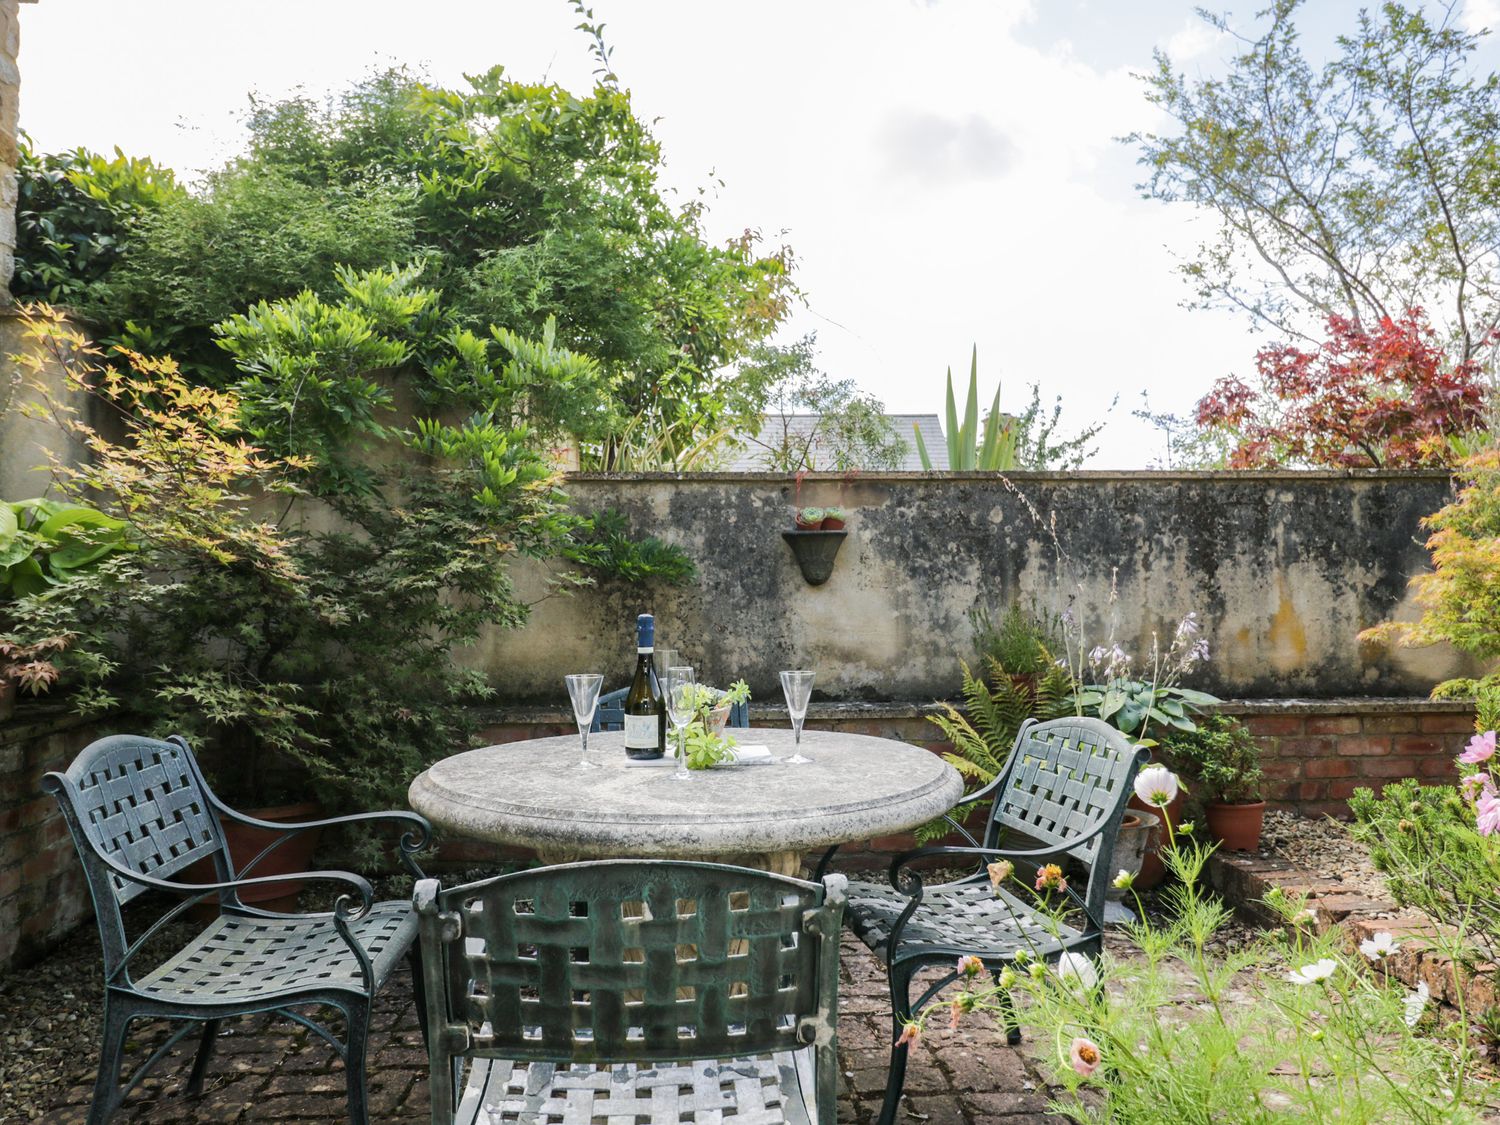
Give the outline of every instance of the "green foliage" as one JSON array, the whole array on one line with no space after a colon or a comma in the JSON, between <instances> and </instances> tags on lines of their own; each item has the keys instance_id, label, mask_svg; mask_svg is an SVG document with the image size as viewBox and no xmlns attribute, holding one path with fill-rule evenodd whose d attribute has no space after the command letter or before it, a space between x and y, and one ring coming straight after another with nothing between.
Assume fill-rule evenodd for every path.
<instances>
[{"instance_id":1,"label":"green foliage","mask_svg":"<svg viewBox=\"0 0 1500 1125\"><path fill-rule=\"evenodd\" d=\"M1473 811L1454 786L1422 786L1416 779L1406 778L1387 784L1380 795L1366 788L1356 790L1349 803L1355 821L1354 835L1370 846L1371 858L1398 904L1416 908L1441 925L1455 927L1488 961L1500 957L1500 903L1494 891L1500 884L1500 850L1477 830Z\"/></svg>"},{"instance_id":2,"label":"green foliage","mask_svg":"<svg viewBox=\"0 0 1500 1125\"><path fill-rule=\"evenodd\" d=\"M1216 712L1212 712L1196 720L1193 731L1171 728L1163 733L1157 750L1174 770L1200 783L1194 787L1198 795L1206 800L1234 803L1255 802L1262 798L1262 775L1259 746L1247 728L1235 718Z\"/></svg>"},{"instance_id":3,"label":"green foliage","mask_svg":"<svg viewBox=\"0 0 1500 1125\"><path fill-rule=\"evenodd\" d=\"M1234 306L1284 336L1296 337L1334 314L1370 326L1413 305L1426 305L1463 362L1489 351L1500 314L1489 255L1500 239L1500 210L1494 206L1494 185L1500 172L1500 78L1477 65L1483 33L1465 30L1451 5L1438 5L1435 14L1399 3L1344 9L1346 24L1328 60L1307 56L1297 25L1303 0L1276 0L1258 15L1264 23L1255 33L1237 33L1226 16L1202 13L1214 33L1232 33L1240 50L1224 77L1189 78L1158 51L1155 71L1146 76L1148 98L1175 123L1172 134L1133 134L1151 178L1141 188L1160 200L1186 203L1217 216L1219 228L1182 267L1197 304Z\"/></svg>"},{"instance_id":4,"label":"green foliage","mask_svg":"<svg viewBox=\"0 0 1500 1125\"><path fill-rule=\"evenodd\" d=\"M979 969L960 976L957 991L929 1004L912 1023L909 1039L937 1020L961 1028L968 1019L1003 1019L1019 1011L1056 1095L1050 1109L1067 1120L1095 1125L1154 1125L1167 1122L1271 1123L1289 1120L1370 1124L1477 1122L1487 1093L1471 1050L1435 1027L1427 1002L1347 948L1337 926L1321 937L1292 925L1303 905L1280 894L1267 902L1293 931L1289 939L1281 929L1248 941L1223 939L1232 911L1206 884L1202 872L1212 850L1182 839L1161 853L1176 879L1164 892L1165 918L1156 922L1142 909L1142 920L1123 927L1135 947L1127 959L1108 951L1096 963L1076 953L1065 953L1066 965L1050 963L1040 947L1027 951L991 985Z\"/></svg>"},{"instance_id":5,"label":"green foliage","mask_svg":"<svg viewBox=\"0 0 1500 1125\"><path fill-rule=\"evenodd\" d=\"M976 344L971 355L971 370L963 422L959 424L955 401L951 368L947 371L946 436L950 471L1002 471L1016 468L1016 443L1015 420L1000 412L1001 389L998 383L993 401L983 423L983 437L979 437L980 421L979 417ZM920 430L913 426L919 456L925 470L932 471L933 467Z\"/></svg>"},{"instance_id":6,"label":"green foliage","mask_svg":"<svg viewBox=\"0 0 1500 1125\"><path fill-rule=\"evenodd\" d=\"M1102 682L1081 685L1074 700L1081 714L1099 718L1128 735L1142 736L1151 723L1182 732L1191 732L1197 729L1194 716L1221 701L1216 697L1200 691L1127 677L1118 677ZM1155 740L1136 736L1137 745L1154 746Z\"/></svg>"},{"instance_id":7,"label":"green foliage","mask_svg":"<svg viewBox=\"0 0 1500 1125\"><path fill-rule=\"evenodd\" d=\"M572 532L572 544L566 551L567 557L604 575L630 582L654 580L673 586L689 585L697 578L696 564L683 549L652 536L637 540L630 537L627 517L617 509L606 509L581 522Z\"/></svg>"},{"instance_id":8,"label":"green foliage","mask_svg":"<svg viewBox=\"0 0 1500 1125\"><path fill-rule=\"evenodd\" d=\"M1094 452L1092 444L1105 423L1094 423L1072 437L1060 437L1062 398L1056 396L1049 412L1043 405L1039 384L1031 384L1028 406L1017 416L1000 412L1001 389L999 385L981 426L978 406L977 345L971 356L971 370L963 420L959 423L950 368L947 375L946 434L950 471L1071 470L1080 467ZM932 472L933 466L920 430L914 425L915 444L924 469Z\"/></svg>"},{"instance_id":9,"label":"green foliage","mask_svg":"<svg viewBox=\"0 0 1500 1125\"><path fill-rule=\"evenodd\" d=\"M329 436L347 417L294 403L280 423L231 388L217 391L188 381L172 361L126 354L121 365L50 322L33 324L33 335L70 374L72 391L100 400L126 427L121 439L105 436L75 417L69 428L95 452L87 467L59 470L69 493L98 496L105 512L126 523L140 550L110 558L41 597L23 598L14 608L19 639L71 634L77 641L65 655L81 708L128 707L147 730L184 732L202 744L207 769L235 798L258 803L309 787L333 807L371 808L400 802L410 776L460 743L468 728L463 704L488 692L480 677L454 663L454 650L477 641L483 628L519 626L527 616L509 577L509 559L555 557L573 525L546 460L507 421L520 407L480 380L455 377L443 391L443 406L494 420L453 426L433 418L417 419L428 439L448 442L452 454L439 462L418 455L425 438L385 426L359 429L369 446L368 478L356 489L325 457L345 456L345 445ZM234 324L235 347L246 367L240 385L262 398L277 379L275 356L301 356L298 378L324 386L324 402L370 382L347 348L315 355L308 338L342 323L331 309L300 301ZM386 276L350 286L373 323L366 342L397 339L411 318L432 310L426 295L400 293ZM283 448L274 452L247 441L252 423ZM370 292L387 294L386 315L370 311ZM320 502L320 519L307 520L309 498Z\"/></svg>"},{"instance_id":10,"label":"green foliage","mask_svg":"<svg viewBox=\"0 0 1500 1125\"><path fill-rule=\"evenodd\" d=\"M90 506L38 499L0 503L0 618L7 602L44 593L97 565L114 553L134 549L126 533L127 525Z\"/></svg>"},{"instance_id":11,"label":"green foliage","mask_svg":"<svg viewBox=\"0 0 1500 1125\"><path fill-rule=\"evenodd\" d=\"M718 728L712 716L714 711L748 701L750 697L750 690L745 680L737 680L726 690L702 684L695 684L686 689L688 704L694 715L683 731L687 767L691 770L707 769L722 763L735 760L735 739Z\"/></svg>"},{"instance_id":12,"label":"green foliage","mask_svg":"<svg viewBox=\"0 0 1500 1125\"><path fill-rule=\"evenodd\" d=\"M213 326L259 302L285 300L307 290L329 299L340 295L339 269L368 270L418 257L409 188L378 180L310 185L283 170L242 163L212 174L202 193L178 195L139 222L128 254L80 302L83 313L101 326L104 338L154 355L173 354L188 372L222 381L234 378L231 364L214 341Z\"/></svg>"},{"instance_id":13,"label":"green foliage","mask_svg":"<svg viewBox=\"0 0 1500 1125\"><path fill-rule=\"evenodd\" d=\"M1431 555L1431 569L1412 578L1410 586L1422 615L1414 622L1388 622L1360 633L1360 639L1416 647L1445 642L1486 662L1500 655L1500 557L1494 547L1500 536L1500 450L1488 448L1468 460L1455 473L1461 487L1455 500L1422 522L1432 533L1426 543ZM1443 682L1434 688L1433 697L1469 697L1485 687L1500 683L1500 675L1492 671L1478 681L1466 678Z\"/></svg>"},{"instance_id":14,"label":"green foliage","mask_svg":"<svg viewBox=\"0 0 1500 1125\"><path fill-rule=\"evenodd\" d=\"M717 246L705 241L702 203L675 206L659 183L664 158L647 125L635 116L628 93L607 82L583 98L554 85L515 82L496 67L455 88L440 87L398 69L375 75L326 106L301 97L254 106L248 152L209 177L203 192L175 200L141 222L130 253L97 290L89 311L119 339L148 352L174 351L194 373L232 380L211 328L250 307L291 301L305 290L326 303L343 301L345 276L396 263L422 263L422 283L435 291L457 329L472 333L468 345L499 331L593 357L611 400L579 433L587 465L613 470L625 459L675 465L701 444L721 441L739 404L733 362L785 317L791 292L789 250L761 251L754 233ZM424 368L451 353L442 336L416 331L411 361ZM574 394L559 386L548 414Z\"/></svg>"},{"instance_id":15,"label":"green foliage","mask_svg":"<svg viewBox=\"0 0 1500 1125\"><path fill-rule=\"evenodd\" d=\"M171 172L146 160L132 159L116 149L112 160L81 148L60 154L39 155L23 133L18 144L15 271L10 287L13 297L71 306L88 302L89 289L105 277L122 257L134 224L182 195Z\"/></svg>"}]
</instances>

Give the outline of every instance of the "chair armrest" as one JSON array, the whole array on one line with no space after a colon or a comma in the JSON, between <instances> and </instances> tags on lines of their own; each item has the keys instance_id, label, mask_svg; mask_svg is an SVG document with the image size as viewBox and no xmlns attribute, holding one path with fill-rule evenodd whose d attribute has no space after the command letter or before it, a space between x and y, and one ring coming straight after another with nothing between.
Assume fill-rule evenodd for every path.
<instances>
[{"instance_id":1,"label":"chair armrest","mask_svg":"<svg viewBox=\"0 0 1500 1125\"><path fill-rule=\"evenodd\" d=\"M1110 818L1102 818L1088 832L1072 837L1067 842L1036 849L1019 849L947 846L933 846L914 849L898 854L893 860L889 869L892 886L900 891L897 879L898 870L911 863L932 857L945 855L960 856L994 857L1023 860L1048 858L1064 854L1098 836L1109 827Z\"/></svg>"},{"instance_id":2,"label":"chair armrest","mask_svg":"<svg viewBox=\"0 0 1500 1125\"><path fill-rule=\"evenodd\" d=\"M415 878L423 878L424 874L413 857L430 844L432 833L430 823L419 814L397 810L351 814L312 821L287 823L267 821L248 816L215 800L220 815L246 826L278 833L278 837L244 865L239 874L247 873L271 852L296 835L309 830L345 825L386 822L393 822L406 827L398 843L398 854L402 864Z\"/></svg>"},{"instance_id":3,"label":"chair armrest","mask_svg":"<svg viewBox=\"0 0 1500 1125\"><path fill-rule=\"evenodd\" d=\"M320 870L241 878L209 883L184 883L141 874L96 851L94 855L120 877L149 888L200 897L212 892L255 886L281 884L291 881L341 882L350 885L359 902L350 907L351 894L341 895L335 905L334 916L343 916L352 921L364 916L374 904L373 886L361 876L354 873L332 870Z\"/></svg>"}]
</instances>

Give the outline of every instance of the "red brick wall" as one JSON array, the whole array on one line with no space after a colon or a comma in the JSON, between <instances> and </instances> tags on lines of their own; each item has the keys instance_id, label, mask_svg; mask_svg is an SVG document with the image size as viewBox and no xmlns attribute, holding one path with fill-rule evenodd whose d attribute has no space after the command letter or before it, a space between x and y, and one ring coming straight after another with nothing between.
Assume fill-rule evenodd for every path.
<instances>
[{"instance_id":1,"label":"red brick wall","mask_svg":"<svg viewBox=\"0 0 1500 1125\"><path fill-rule=\"evenodd\" d=\"M54 799L40 790L41 777L50 770L63 769L98 733L89 723L43 710L39 718L33 708L23 707L16 718L0 727L0 969L27 963L43 954L52 942L92 915L92 909L81 865Z\"/></svg>"},{"instance_id":2,"label":"red brick wall","mask_svg":"<svg viewBox=\"0 0 1500 1125\"><path fill-rule=\"evenodd\" d=\"M1308 815L1347 816L1346 800L1357 787L1382 788L1387 781L1412 776L1432 783L1457 780L1453 760L1474 731L1474 714L1466 705L1425 701L1372 701L1363 709L1354 701L1318 702L1277 710L1265 703L1245 704L1225 709L1238 712L1262 745L1267 799L1277 807L1291 808Z\"/></svg>"}]
</instances>

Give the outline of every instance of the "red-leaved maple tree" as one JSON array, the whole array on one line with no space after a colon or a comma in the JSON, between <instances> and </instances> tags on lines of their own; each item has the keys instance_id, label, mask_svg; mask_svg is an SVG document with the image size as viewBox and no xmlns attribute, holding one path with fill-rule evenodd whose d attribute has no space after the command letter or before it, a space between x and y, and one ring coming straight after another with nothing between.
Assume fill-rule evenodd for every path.
<instances>
[{"instance_id":1,"label":"red-leaved maple tree","mask_svg":"<svg viewBox=\"0 0 1500 1125\"><path fill-rule=\"evenodd\" d=\"M1284 343L1260 349L1256 358L1259 387L1252 387L1236 376L1223 377L1196 406L1196 421L1200 428L1223 431L1235 442L1229 458L1230 468L1262 468L1284 465L1328 467L1440 467L1453 461L1447 437L1476 429L1482 424L1486 386L1478 362L1451 362L1420 308L1411 308L1398 318L1383 318L1374 329L1366 329L1350 319L1331 315L1327 322L1328 340L1311 351Z\"/></svg>"}]
</instances>

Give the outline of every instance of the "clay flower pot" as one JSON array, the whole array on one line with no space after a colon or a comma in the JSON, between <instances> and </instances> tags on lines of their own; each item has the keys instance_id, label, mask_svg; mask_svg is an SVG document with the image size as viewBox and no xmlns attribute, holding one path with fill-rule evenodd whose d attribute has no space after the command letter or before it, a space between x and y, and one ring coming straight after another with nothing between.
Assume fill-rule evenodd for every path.
<instances>
[{"instance_id":1,"label":"clay flower pot","mask_svg":"<svg viewBox=\"0 0 1500 1125\"><path fill-rule=\"evenodd\" d=\"M845 519L841 517L831 516L825 516L820 525L820 529L824 531L832 531L843 530L845 527Z\"/></svg>"},{"instance_id":2,"label":"clay flower pot","mask_svg":"<svg viewBox=\"0 0 1500 1125\"><path fill-rule=\"evenodd\" d=\"M1221 843L1226 850L1248 852L1257 850L1260 842L1266 805L1265 801L1248 803L1207 802L1205 806L1205 818L1210 836Z\"/></svg>"},{"instance_id":3,"label":"clay flower pot","mask_svg":"<svg viewBox=\"0 0 1500 1125\"><path fill-rule=\"evenodd\" d=\"M1159 824L1149 835L1150 839L1143 857L1141 869L1135 882L1137 889L1148 889L1162 882L1166 874L1166 867L1158 852L1166 843L1166 827ZM1166 812L1174 829L1182 824L1187 800L1187 792L1181 791L1168 806ZM1144 804L1139 798L1132 795L1128 805L1129 809L1149 813L1159 819L1161 810Z\"/></svg>"},{"instance_id":4,"label":"clay flower pot","mask_svg":"<svg viewBox=\"0 0 1500 1125\"><path fill-rule=\"evenodd\" d=\"M731 712L731 705L727 703L719 703L708 715L707 732L715 736L721 736L726 728Z\"/></svg>"},{"instance_id":5,"label":"clay flower pot","mask_svg":"<svg viewBox=\"0 0 1500 1125\"><path fill-rule=\"evenodd\" d=\"M1160 818L1153 813L1133 810L1128 811L1121 823L1115 845L1113 866L1117 870L1123 870L1136 877L1140 875L1147 851L1160 824ZM1111 886L1106 893L1106 898L1113 901L1120 901L1126 893L1124 889Z\"/></svg>"}]
</instances>

